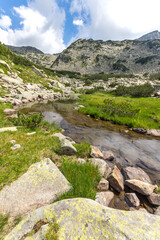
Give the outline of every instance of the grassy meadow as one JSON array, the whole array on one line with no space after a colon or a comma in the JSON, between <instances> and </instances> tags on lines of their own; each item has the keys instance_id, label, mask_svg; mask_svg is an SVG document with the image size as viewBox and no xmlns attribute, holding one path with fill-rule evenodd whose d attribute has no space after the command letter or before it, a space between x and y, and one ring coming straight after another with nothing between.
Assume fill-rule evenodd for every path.
<instances>
[{"instance_id":1,"label":"grassy meadow","mask_svg":"<svg viewBox=\"0 0 160 240\"><path fill-rule=\"evenodd\" d=\"M99 92L89 95L81 95L81 99L80 104L82 104L86 107L79 109L79 111L91 116L95 118L99 118L103 120L110 120L118 124L127 125L128 127L139 128L141 127L147 129L160 129L160 99L140 97L138 98L120 96L116 96L106 93L97 93Z\"/></svg>"}]
</instances>

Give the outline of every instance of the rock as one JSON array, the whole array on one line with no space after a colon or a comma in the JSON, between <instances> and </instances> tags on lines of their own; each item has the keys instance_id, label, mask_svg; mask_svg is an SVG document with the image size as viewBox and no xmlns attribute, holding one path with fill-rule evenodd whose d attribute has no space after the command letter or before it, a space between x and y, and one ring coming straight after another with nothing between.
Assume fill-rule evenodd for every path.
<instances>
[{"instance_id":1,"label":"rock","mask_svg":"<svg viewBox=\"0 0 160 240\"><path fill-rule=\"evenodd\" d=\"M15 140L11 140L11 141L9 142L13 144L17 142Z\"/></svg>"},{"instance_id":2,"label":"rock","mask_svg":"<svg viewBox=\"0 0 160 240\"><path fill-rule=\"evenodd\" d=\"M102 152L103 156L103 159L108 161L112 161L114 158L114 153L113 155L112 151L104 151Z\"/></svg>"},{"instance_id":3,"label":"rock","mask_svg":"<svg viewBox=\"0 0 160 240\"><path fill-rule=\"evenodd\" d=\"M148 135L152 135L158 137L160 137L160 130L158 129L148 129L147 132Z\"/></svg>"},{"instance_id":4,"label":"rock","mask_svg":"<svg viewBox=\"0 0 160 240\"><path fill-rule=\"evenodd\" d=\"M3 60L0 60L0 64L4 65L6 67L10 70L11 70L9 65Z\"/></svg>"},{"instance_id":5,"label":"rock","mask_svg":"<svg viewBox=\"0 0 160 240\"><path fill-rule=\"evenodd\" d=\"M77 150L76 149L69 140L65 139L64 138L61 142L62 154L68 155L72 155L77 153Z\"/></svg>"},{"instance_id":6,"label":"rock","mask_svg":"<svg viewBox=\"0 0 160 240\"><path fill-rule=\"evenodd\" d=\"M139 208L138 210L139 212L148 213L148 211L144 208Z\"/></svg>"},{"instance_id":7,"label":"rock","mask_svg":"<svg viewBox=\"0 0 160 240\"><path fill-rule=\"evenodd\" d=\"M131 189L140 193L143 195L151 195L156 187L156 185L154 185L140 181L141 180L126 180L125 182L127 186L129 186Z\"/></svg>"},{"instance_id":8,"label":"rock","mask_svg":"<svg viewBox=\"0 0 160 240\"><path fill-rule=\"evenodd\" d=\"M78 161L77 159L78 163L82 164L86 163L85 159L79 158L78 157Z\"/></svg>"},{"instance_id":9,"label":"rock","mask_svg":"<svg viewBox=\"0 0 160 240\"><path fill-rule=\"evenodd\" d=\"M4 109L3 113L6 115L11 115L15 113L16 112L15 109Z\"/></svg>"},{"instance_id":10,"label":"rock","mask_svg":"<svg viewBox=\"0 0 160 240\"><path fill-rule=\"evenodd\" d=\"M148 133L147 132L147 130L142 128L133 128L132 130L137 133L144 134Z\"/></svg>"},{"instance_id":11,"label":"rock","mask_svg":"<svg viewBox=\"0 0 160 240\"><path fill-rule=\"evenodd\" d=\"M108 207L110 203L114 197L114 193L110 191L106 191L108 192L99 192L96 194L96 198L95 201L104 206Z\"/></svg>"},{"instance_id":12,"label":"rock","mask_svg":"<svg viewBox=\"0 0 160 240\"><path fill-rule=\"evenodd\" d=\"M21 145L20 144L16 144L11 147L12 150L16 150L21 148Z\"/></svg>"},{"instance_id":13,"label":"rock","mask_svg":"<svg viewBox=\"0 0 160 240\"><path fill-rule=\"evenodd\" d=\"M90 157L89 162L91 162L93 165L98 166L99 171L102 176L104 176L108 175L108 172L111 172L111 169L105 161L101 159L97 158L91 158Z\"/></svg>"},{"instance_id":14,"label":"rock","mask_svg":"<svg viewBox=\"0 0 160 240\"><path fill-rule=\"evenodd\" d=\"M15 181L9 186L4 187L0 192L0 213L5 214L10 214L10 216L16 216L25 214L34 210L35 209L50 203L57 199L57 196L62 194L66 192L72 188L69 183L63 175L58 169L53 162L49 159L44 159L43 161L33 164L24 175L22 175L19 179Z\"/></svg>"},{"instance_id":15,"label":"rock","mask_svg":"<svg viewBox=\"0 0 160 240\"><path fill-rule=\"evenodd\" d=\"M3 128L0 128L0 132L12 131L11 132L17 131L17 127L7 127Z\"/></svg>"},{"instance_id":16,"label":"rock","mask_svg":"<svg viewBox=\"0 0 160 240\"><path fill-rule=\"evenodd\" d=\"M133 180L131 179L139 180L143 182L149 183L152 184L152 183L149 176L140 168L132 167L127 167L123 169L124 177L125 175L126 180Z\"/></svg>"},{"instance_id":17,"label":"rock","mask_svg":"<svg viewBox=\"0 0 160 240\"><path fill-rule=\"evenodd\" d=\"M30 133L26 133L28 136L36 134L36 132L32 132Z\"/></svg>"},{"instance_id":18,"label":"rock","mask_svg":"<svg viewBox=\"0 0 160 240\"><path fill-rule=\"evenodd\" d=\"M118 166L114 166L114 168L111 174L108 178L109 183L116 191L120 192L124 190L124 182L123 177L120 171L117 167Z\"/></svg>"},{"instance_id":19,"label":"rock","mask_svg":"<svg viewBox=\"0 0 160 240\"><path fill-rule=\"evenodd\" d=\"M73 144L75 144L75 143L71 138L60 133L54 133L52 136L58 137L60 141L64 140L65 139L69 141Z\"/></svg>"},{"instance_id":20,"label":"rock","mask_svg":"<svg viewBox=\"0 0 160 240\"><path fill-rule=\"evenodd\" d=\"M38 222L44 222L44 224L50 222L54 222L56 217L59 226L58 239L72 240L77 239L86 240L84 239L108 240L106 239L129 240L160 240L160 217L155 215L138 211L129 212L125 211L117 210L103 206L94 201L90 199L80 198L75 199L68 199L64 200L42 207L27 215L3 240L14 240L25 239L27 234L31 233L31 231ZM30 239L34 239L41 240L46 238L41 236L36 236L37 233L32 235ZM45 234L42 230L47 226L45 224L40 230L41 234Z\"/></svg>"},{"instance_id":21,"label":"rock","mask_svg":"<svg viewBox=\"0 0 160 240\"><path fill-rule=\"evenodd\" d=\"M109 188L109 183L106 179L102 178L99 183L97 187L98 190L103 191L107 191Z\"/></svg>"},{"instance_id":22,"label":"rock","mask_svg":"<svg viewBox=\"0 0 160 240\"><path fill-rule=\"evenodd\" d=\"M93 146L91 146L91 151L90 156L93 158L103 158L103 154L102 153L97 147Z\"/></svg>"},{"instance_id":23,"label":"rock","mask_svg":"<svg viewBox=\"0 0 160 240\"><path fill-rule=\"evenodd\" d=\"M160 206L160 194L152 193L149 197L148 195L148 200L151 204Z\"/></svg>"},{"instance_id":24,"label":"rock","mask_svg":"<svg viewBox=\"0 0 160 240\"><path fill-rule=\"evenodd\" d=\"M159 215L160 217L160 205L156 210L154 214L157 215Z\"/></svg>"},{"instance_id":25,"label":"rock","mask_svg":"<svg viewBox=\"0 0 160 240\"><path fill-rule=\"evenodd\" d=\"M140 202L136 194L134 193L126 193L125 196L133 206L138 207L140 206Z\"/></svg>"}]
</instances>

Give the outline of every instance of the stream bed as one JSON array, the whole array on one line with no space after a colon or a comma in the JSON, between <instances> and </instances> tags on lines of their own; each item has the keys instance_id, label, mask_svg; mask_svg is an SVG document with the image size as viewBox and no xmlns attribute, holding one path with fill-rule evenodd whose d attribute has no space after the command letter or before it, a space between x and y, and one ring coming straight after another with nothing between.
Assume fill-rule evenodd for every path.
<instances>
[{"instance_id":1,"label":"stream bed","mask_svg":"<svg viewBox=\"0 0 160 240\"><path fill-rule=\"evenodd\" d=\"M89 142L90 144L99 147L102 151L110 150L114 153L115 157L115 162L120 164L123 166L135 166L140 167L149 174L153 182L158 184L160 181L160 138L156 139L150 136L138 134L130 130L124 126L114 124L108 121L97 120L90 117L82 114L75 110L74 111L75 103L71 102L50 102L46 103L37 103L24 109L31 112L42 112L45 120L51 123L54 122L58 126L65 130L63 134L72 138L75 142L79 143L83 141Z\"/></svg>"}]
</instances>

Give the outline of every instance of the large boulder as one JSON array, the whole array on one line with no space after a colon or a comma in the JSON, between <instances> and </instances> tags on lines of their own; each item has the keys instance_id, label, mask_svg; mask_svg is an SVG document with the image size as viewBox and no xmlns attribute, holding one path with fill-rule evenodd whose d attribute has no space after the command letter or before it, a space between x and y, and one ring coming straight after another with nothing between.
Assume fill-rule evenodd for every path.
<instances>
[{"instance_id":1,"label":"large boulder","mask_svg":"<svg viewBox=\"0 0 160 240\"><path fill-rule=\"evenodd\" d=\"M108 178L109 183L116 191L120 192L124 190L124 182L123 177L120 171L117 167L116 165L115 165L113 170L111 174Z\"/></svg>"},{"instance_id":2,"label":"large boulder","mask_svg":"<svg viewBox=\"0 0 160 240\"><path fill-rule=\"evenodd\" d=\"M44 239L46 223L50 222L54 222L56 217L57 222L59 226L58 237L59 240L63 239L68 240L74 239L78 239L82 240L87 239L108 240L106 239L129 240L136 240L134 239L143 240L160 240L160 216L158 216L138 211L124 211L116 210L111 208L105 207L92 200L88 199L78 199L73 199L63 200L44 207L38 209L28 215L13 229L9 235L4 238L4 240L17 240L26 238L27 234L32 233L29 239L36 239L40 240ZM37 223L39 223L39 231L35 234L32 230Z\"/></svg>"},{"instance_id":3,"label":"large boulder","mask_svg":"<svg viewBox=\"0 0 160 240\"><path fill-rule=\"evenodd\" d=\"M62 194L66 192L71 189L71 186L64 176L50 159L45 159L40 162L33 164L24 175L22 175L19 179L15 181L9 186L4 187L0 192L0 213L5 214L10 214L10 216L16 216L20 215L25 214L34 210L35 209L50 203L57 199L57 196Z\"/></svg>"},{"instance_id":4,"label":"large boulder","mask_svg":"<svg viewBox=\"0 0 160 240\"><path fill-rule=\"evenodd\" d=\"M143 195L144 195L148 196L152 194L154 190L157 186L137 180L126 180L125 182L127 186L128 186L133 190L142 194Z\"/></svg>"},{"instance_id":5,"label":"large boulder","mask_svg":"<svg viewBox=\"0 0 160 240\"><path fill-rule=\"evenodd\" d=\"M125 175L126 180L132 180L134 179L139 180L144 182L152 184L150 183L152 183L150 178L141 168L131 167L127 167L123 169L124 177Z\"/></svg>"}]
</instances>

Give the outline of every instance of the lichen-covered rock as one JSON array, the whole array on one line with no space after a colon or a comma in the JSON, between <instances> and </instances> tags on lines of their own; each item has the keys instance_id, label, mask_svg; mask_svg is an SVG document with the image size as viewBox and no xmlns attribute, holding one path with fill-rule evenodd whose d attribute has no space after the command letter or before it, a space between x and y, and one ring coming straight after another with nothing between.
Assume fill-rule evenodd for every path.
<instances>
[{"instance_id":1,"label":"lichen-covered rock","mask_svg":"<svg viewBox=\"0 0 160 240\"><path fill-rule=\"evenodd\" d=\"M144 172L141 168L131 167L130 166L123 169L123 171L124 175L127 181L128 180L132 180L134 179L149 183L151 184L152 183L150 178L147 173Z\"/></svg>"},{"instance_id":2,"label":"lichen-covered rock","mask_svg":"<svg viewBox=\"0 0 160 240\"><path fill-rule=\"evenodd\" d=\"M152 194L154 190L157 186L137 180L126 180L125 182L127 186L129 186L131 189L140 193L143 195L144 195L148 196Z\"/></svg>"},{"instance_id":3,"label":"lichen-covered rock","mask_svg":"<svg viewBox=\"0 0 160 240\"><path fill-rule=\"evenodd\" d=\"M91 153L90 154L92 158L103 158L103 153L99 150L100 149L94 146L91 146Z\"/></svg>"},{"instance_id":4,"label":"lichen-covered rock","mask_svg":"<svg viewBox=\"0 0 160 240\"><path fill-rule=\"evenodd\" d=\"M108 180L110 184L116 191L120 192L124 190L124 182L123 177L120 171L117 167L118 166L114 166L114 168L111 174L108 179Z\"/></svg>"},{"instance_id":5,"label":"lichen-covered rock","mask_svg":"<svg viewBox=\"0 0 160 240\"><path fill-rule=\"evenodd\" d=\"M43 206L52 202L57 199L57 195L61 195L71 189L71 187L69 183L63 175L55 165L50 159L45 159L42 161L34 164L29 168L27 172L9 186L4 187L0 192L0 213L5 214L10 214L10 216L15 216L24 214L30 212L39 207Z\"/></svg>"},{"instance_id":6,"label":"lichen-covered rock","mask_svg":"<svg viewBox=\"0 0 160 240\"><path fill-rule=\"evenodd\" d=\"M4 238L4 240L17 240L22 239L27 233L31 233L32 228L33 229L37 222L42 221L46 222L56 220L59 225L58 238L60 240L70 240L75 239L86 240L90 239L103 240L111 239L124 240L160 240L160 217L158 216L138 211L124 211L116 210L111 208L105 207L92 200L88 199L70 199L66 200L63 200L44 207L38 209L31 213L27 216L13 229L9 235ZM40 228L39 233L31 236L31 239L36 239L40 240L44 239L43 232ZM44 229L46 225L43 225L42 228Z\"/></svg>"}]
</instances>

